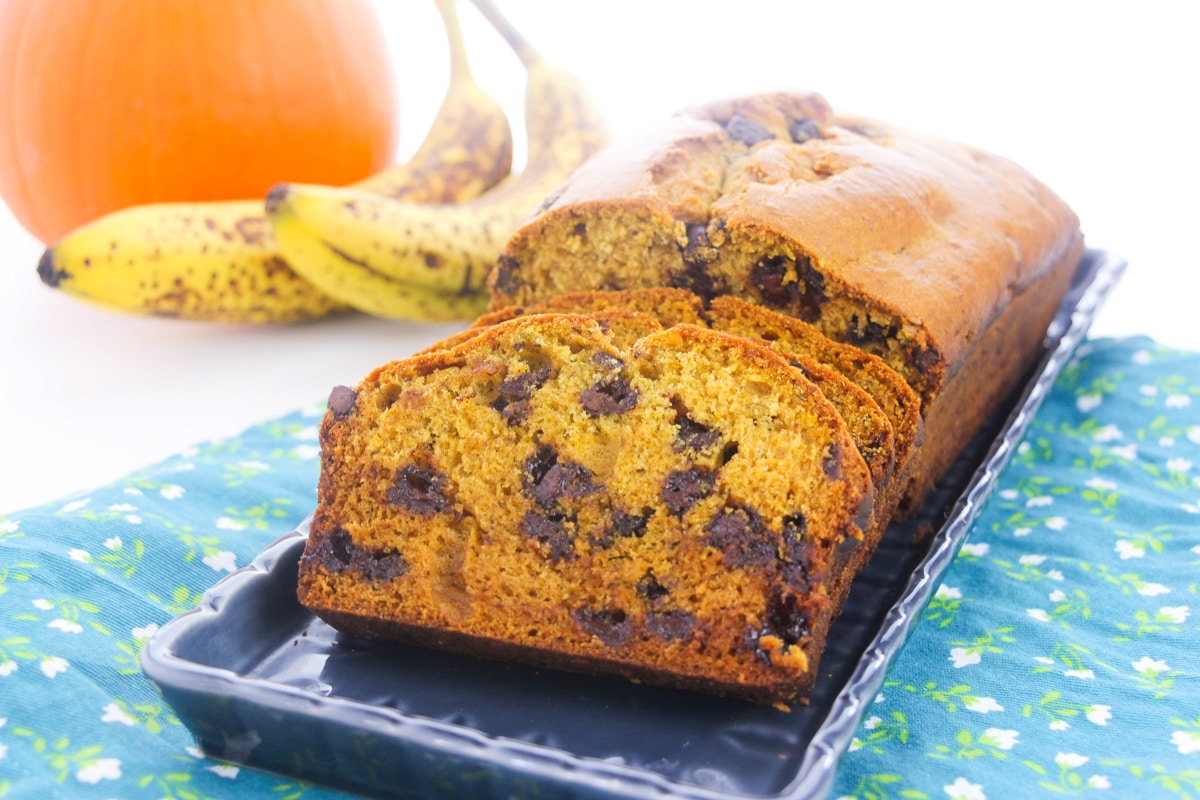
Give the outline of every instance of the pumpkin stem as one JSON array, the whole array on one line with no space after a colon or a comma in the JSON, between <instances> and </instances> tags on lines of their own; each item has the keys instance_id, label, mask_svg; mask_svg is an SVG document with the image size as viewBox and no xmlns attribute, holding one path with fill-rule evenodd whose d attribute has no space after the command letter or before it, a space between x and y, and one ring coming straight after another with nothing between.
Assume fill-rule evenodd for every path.
<instances>
[{"instance_id":1,"label":"pumpkin stem","mask_svg":"<svg viewBox=\"0 0 1200 800\"><path fill-rule=\"evenodd\" d=\"M451 60L451 81L468 81L471 77L469 65L456 6L458 0L434 0L443 19L448 40Z\"/></svg>"},{"instance_id":2,"label":"pumpkin stem","mask_svg":"<svg viewBox=\"0 0 1200 800\"><path fill-rule=\"evenodd\" d=\"M528 68L532 65L544 61L543 56L533 46L500 11L496 5L490 0L470 0L514 51L524 66Z\"/></svg>"}]
</instances>

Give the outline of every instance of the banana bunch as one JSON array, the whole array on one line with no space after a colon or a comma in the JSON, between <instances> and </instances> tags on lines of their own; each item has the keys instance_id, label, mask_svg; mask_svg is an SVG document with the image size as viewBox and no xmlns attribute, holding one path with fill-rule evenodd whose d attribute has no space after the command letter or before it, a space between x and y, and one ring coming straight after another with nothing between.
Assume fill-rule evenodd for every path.
<instances>
[{"instance_id":1,"label":"banana bunch","mask_svg":"<svg viewBox=\"0 0 1200 800\"><path fill-rule=\"evenodd\" d=\"M278 246L292 268L327 295L368 314L395 319L442 321L474 318L488 306L487 277L509 236L575 169L609 142L608 126L589 99L584 87L571 75L544 59L487 0L472 0L518 55L527 73L525 104L528 155L526 167L471 200L450 204L401 202L357 189L286 183L273 190L265 205Z\"/></svg>"},{"instance_id":2,"label":"banana bunch","mask_svg":"<svg viewBox=\"0 0 1200 800\"><path fill-rule=\"evenodd\" d=\"M348 304L323 292L292 269L277 243L262 199L224 202L151 204L118 211L74 231L45 251L37 268L43 282L81 300L124 312L199 320L235 322L278 322L310 319L349 309ZM412 158L353 185L350 191L396 203L453 204L477 197L511 175L513 138L505 111L475 83L469 69L453 0L436 0L447 30L451 59L451 76L447 93L426 136Z\"/></svg>"}]
</instances>

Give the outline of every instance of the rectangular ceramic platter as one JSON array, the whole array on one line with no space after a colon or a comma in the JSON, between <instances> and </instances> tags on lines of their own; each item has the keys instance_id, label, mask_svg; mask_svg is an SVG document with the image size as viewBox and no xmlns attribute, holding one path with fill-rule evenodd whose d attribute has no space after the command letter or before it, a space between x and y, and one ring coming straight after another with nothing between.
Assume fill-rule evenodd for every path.
<instances>
[{"instance_id":1,"label":"rectangular ceramic platter","mask_svg":"<svg viewBox=\"0 0 1200 800\"><path fill-rule=\"evenodd\" d=\"M299 605L295 597L298 560L304 545L304 527L270 546L249 566L211 589L198 609L167 623L142 651L143 668L210 756L365 795L381 797L662 798L813 798L827 795L837 762L882 683L888 665L922 612L1025 427L1126 265L1101 251L1088 251L1045 342L1045 354L1012 407L980 434L913 520L890 526L873 561L856 581L845 612L830 631L819 680L808 702L787 712L728 699L445 654L413 647L371 644L342 637ZM915 532L935 530L914 547Z\"/></svg>"}]
</instances>

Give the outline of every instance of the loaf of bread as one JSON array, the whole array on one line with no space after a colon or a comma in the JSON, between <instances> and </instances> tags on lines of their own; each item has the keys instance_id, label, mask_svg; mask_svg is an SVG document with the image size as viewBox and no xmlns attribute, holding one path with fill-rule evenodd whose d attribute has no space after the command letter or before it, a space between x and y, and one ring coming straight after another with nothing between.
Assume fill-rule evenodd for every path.
<instances>
[{"instance_id":1,"label":"loaf of bread","mask_svg":"<svg viewBox=\"0 0 1200 800\"><path fill-rule=\"evenodd\" d=\"M726 294L802 319L833 339L877 356L898 372L921 397L926 436L905 502L913 508L1030 367L1083 250L1077 217L1048 188L1010 161L959 143L836 112L817 94L773 93L721 101L688 109L601 154L578 170L511 238L492 273L493 308L540 303L564 293L658 287L687 288L707 301Z\"/></svg>"},{"instance_id":2,"label":"loaf of bread","mask_svg":"<svg viewBox=\"0 0 1200 800\"><path fill-rule=\"evenodd\" d=\"M573 175L511 238L490 277L492 310L463 331L416 355L379 367L354 388L335 388L321 429L322 457L318 501L299 575L300 602L345 633L782 704L793 703L812 687L830 624L890 521L919 509L934 483L1028 373L1084 247L1076 217L1052 192L1011 162L960 144L833 112L818 95L776 93L695 106L596 157Z\"/></svg>"},{"instance_id":3,"label":"loaf of bread","mask_svg":"<svg viewBox=\"0 0 1200 800\"><path fill-rule=\"evenodd\" d=\"M872 517L873 489L869 471L841 416L819 388L778 352L738 336L684 323L664 328L649 314L617 310L604 324L590 316L557 313L522 316L484 328L459 343L384 365L352 388L335 388L321 430L322 456L318 500L299 574L299 600L339 630L361 637L396 639L454 650L784 704L803 696L814 680L826 632L839 602L830 592L832 567L859 546Z\"/></svg>"}]
</instances>

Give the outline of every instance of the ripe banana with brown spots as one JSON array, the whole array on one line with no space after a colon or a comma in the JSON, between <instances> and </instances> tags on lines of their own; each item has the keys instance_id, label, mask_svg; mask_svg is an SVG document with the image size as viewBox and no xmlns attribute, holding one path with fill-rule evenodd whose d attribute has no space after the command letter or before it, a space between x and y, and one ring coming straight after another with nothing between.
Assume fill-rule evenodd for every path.
<instances>
[{"instance_id":1,"label":"ripe banana with brown spots","mask_svg":"<svg viewBox=\"0 0 1200 800\"><path fill-rule=\"evenodd\" d=\"M350 309L297 274L288 264L277 245L261 199L225 202L148 204L115 212L76 230L45 251L37 269L45 283L79 299L114 310L138 314L224 322L280 322L310 319ZM447 93L421 145L409 160L352 185L356 191L388 197L389 202L450 203L474 198L511 174L513 139L509 122L501 106L480 88L467 68L465 49L452 0L437 0L446 28L450 51L451 75Z\"/></svg>"},{"instance_id":2,"label":"ripe banana with brown spots","mask_svg":"<svg viewBox=\"0 0 1200 800\"><path fill-rule=\"evenodd\" d=\"M423 320L471 319L487 307L486 279L508 237L576 168L610 142L607 124L579 80L542 57L486 0L474 1L515 50L527 71L525 106L528 158L524 169L472 200L454 204L401 203L357 190L301 184L282 184L268 197L267 210L281 250L297 272L328 294L366 313L398 319ZM407 299L418 290L423 303L418 308ZM429 292L442 299L443 308L429 300Z\"/></svg>"}]
</instances>

